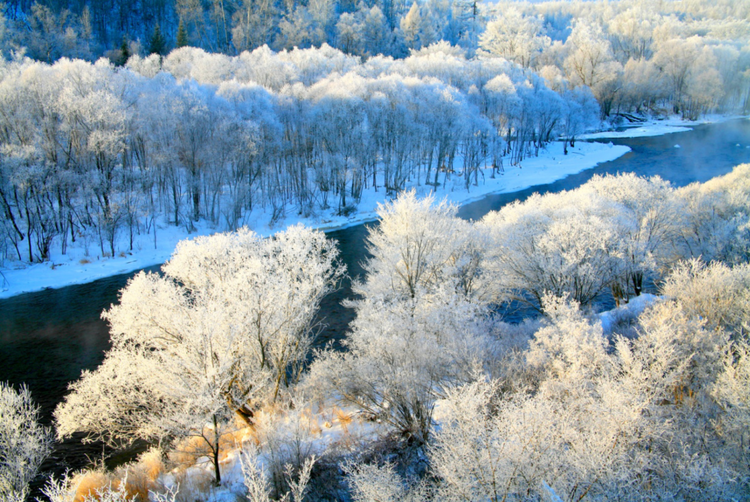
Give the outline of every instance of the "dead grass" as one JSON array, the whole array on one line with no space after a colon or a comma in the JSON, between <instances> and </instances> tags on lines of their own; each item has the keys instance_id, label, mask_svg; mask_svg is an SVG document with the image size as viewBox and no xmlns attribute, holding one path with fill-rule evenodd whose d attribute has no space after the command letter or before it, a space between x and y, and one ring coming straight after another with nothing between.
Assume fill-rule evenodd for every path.
<instances>
[{"instance_id":1,"label":"dead grass","mask_svg":"<svg viewBox=\"0 0 750 502\"><path fill-rule=\"evenodd\" d=\"M334 406L334 413L338 422L342 427L343 431L348 435L348 425L351 424L352 420L351 414L348 414L339 408Z\"/></svg>"},{"instance_id":2,"label":"dead grass","mask_svg":"<svg viewBox=\"0 0 750 502\"><path fill-rule=\"evenodd\" d=\"M161 451L157 448L152 448L141 455L138 462L142 467L144 469L145 473L150 480L155 482L161 474L165 472L165 468Z\"/></svg>"},{"instance_id":3,"label":"dead grass","mask_svg":"<svg viewBox=\"0 0 750 502\"><path fill-rule=\"evenodd\" d=\"M73 482L77 485L73 502L80 502L100 500L105 492L109 491L116 492L123 486L126 499L133 502L148 502L150 492L158 490L161 486L157 479L164 471L164 466L161 460L160 452L152 450L141 456L138 463L121 467L111 474L98 470L87 472Z\"/></svg>"},{"instance_id":4,"label":"dead grass","mask_svg":"<svg viewBox=\"0 0 750 502\"><path fill-rule=\"evenodd\" d=\"M155 488L154 482L150 480L144 469L136 467L128 470L123 477L125 480L125 487L126 498L134 502L148 502L149 498L149 492ZM123 479L116 479L112 484L112 489L115 490L120 487Z\"/></svg>"},{"instance_id":5,"label":"dead grass","mask_svg":"<svg viewBox=\"0 0 750 502\"><path fill-rule=\"evenodd\" d=\"M94 500L99 500L99 493L109 486L110 481L105 473L98 471L89 471L84 474L78 479L74 480L77 486L73 502L84 502L85 499Z\"/></svg>"},{"instance_id":6,"label":"dead grass","mask_svg":"<svg viewBox=\"0 0 750 502\"><path fill-rule=\"evenodd\" d=\"M169 460L177 466L185 468L194 465L197 459L204 456L211 457L211 450L205 440L197 435L178 442L175 447L168 455ZM247 441L252 441L258 444L258 438L253 427L245 427L238 429L229 430L223 433L219 441L219 461L225 461L229 453L237 448Z\"/></svg>"},{"instance_id":7,"label":"dead grass","mask_svg":"<svg viewBox=\"0 0 750 502\"><path fill-rule=\"evenodd\" d=\"M244 442L249 440L254 442L257 441L257 437L253 437L251 431L255 428L247 426L243 428L225 433L220 439L220 453L219 458L220 462L226 460L227 456L234 450L242 446Z\"/></svg>"},{"instance_id":8,"label":"dead grass","mask_svg":"<svg viewBox=\"0 0 750 502\"><path fill-rule=\"evenodd\" d=\"M210 450L204 439L200 437L189 437L177 443L172 451L167 454L170 461L179 467L186 468L194 465L196 460L202 456L209 456Z\"/></svg>"},{"instance_id":9,"label":"dead grass","mask_svg":"<svg viewBox=\"0 0 750 502\"><path fill-rule=\"evenodd\" d=\"M91 262L89 259L85 258L84 258L79 261L79 264L83 265L88 264L92 263Z\"/></svg>"},{"instance_id":10,"label":"dead grass","mask_svg":"<svg viewBox=\"0 0 750 502\"><path fill-rule=\"evenodd\" d=\"M313 414L311 408L306 408L303 412L303 417L308 423L309 431L311 435L318 436L322 435L322 429L320 426L317 416Z\"/></svg>"}]
</instances>

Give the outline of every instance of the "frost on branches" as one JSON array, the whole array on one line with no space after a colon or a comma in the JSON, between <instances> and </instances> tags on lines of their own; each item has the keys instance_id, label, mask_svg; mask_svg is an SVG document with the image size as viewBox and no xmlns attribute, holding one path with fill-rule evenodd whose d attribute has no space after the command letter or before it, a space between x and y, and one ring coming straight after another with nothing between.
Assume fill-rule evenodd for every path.
<instances>
[{"instance_id":1,"label":"frost on branches","mask_svg":"<svg viewBox=\"0 0 750 502\"><path fill-rule=\"evenodd\" d=\"M418 486L398 475L390 464L379 461L347 468L355 499L499 500L592 499L652 500L656 499L737 500L746 496L749 480L747 427L750 422L750 370L747 334L750 323L750 279L747 262L748 166L739 166L730 175L675 191L660 178L643 179L630 175L597 177L576 191L528 198L526 202L509 205L474 225L455 222L449 208L427 201L412 200L408 194L382 209L384 224L371 233L372 255L349 342L350 353L330 356L315 363L309 377L314 383L329 377L339 397L392 425L399 434L421 431L431 468ZM640 293L646 280L659 280L662 296L630 320L623 334L588 317L583 307L608 287L624 301ZM517 328L493 322L483 306L493 301L524 298L537 303L545 316L540 329L531 324ZM466 293L454 265L476 257L472 277L482 294ZM726 261L706 263L691 256L695 248ZM722 229L722 239L711 238L711 229Z\"/></svg>"},{"instance_id":2,"label":"frost on branches","mask_svg":"<svg viewBox=\"0 0 750 502\"><path fill-rule=\"evenodd\" d=\"M98 439L202 437L218 468L218 440L230 427L234 413L259 426L258 406L283 399L297 410L334 405L359 410L349 427L376 428L388 438L365 446L355 441L323 451L315 471L282 472L282 439L267 440L270 479L286 482L271 489L260 452L244 464L245 487L254 501L282 495L288 487L293 500L318 490L333 466L341 488L346 480L352 500L665 500L739 500L748 492L750 401L750 267L748 263L749 166L738 166L730 175L676 190L659 178L644 179L629 175L597 177L575 191L529 197L475 223L457 219L454 206L407 192L379 207L380 224L370 229L367 276L354 286L356 315L345 343L347 352L319 352L299 386L293 386L312 343L313 315L320 300L344 272L334 264L336 249L320 234L298 226L265 241L247 230L183 243L161 276L140 274L123 291L120 304L103 314L112 325L113 347L99 370L85 374L56 414L60 436L82 428ZM608 288L620 303L640 294L649 283L659 284L659 295L593 318L590 308ZM534 321L515 325L500 322L494 306L521 298L544 314ZM326 444L322 433L294 434L290 444ZM284 425L269 418L263 435L285 438ZM406 450L419 452L423 460L408 460Z\"/></svg>"},{"instance_id":3,"label":"frost on branches","mask_svg":"<svg viewBox=\"0 0 750 502\"><path fill-rule=\"evenodd\" d=\"M33 402L28 388L24 387L17 391L4 382L0 382L0 499L4 502L23 502L28 494L28 485L36 475L41 464L50 452L52 439L49 429L38 424L38 408Z\"/></svg>"},{"instance_id":4,"label":"frost on branches","mask_svg":"<svg viewBox=\"0 0 750 502\"><path fill-rule=\"evenodd\" d=\"M520 380L519 390L512 390L501 380L482 377L471 383L447 388L445 398L438 401L435 417L439 425L427 447L431 468L429 500L545 500L551 491L565 500L652 500L657 499L738 500L747 492L747 428L750 404L747 338L743 331L721 322L709 328L704 320L684 310L689 300L666 300L648 309L639 317L639 337L631 340L616 336L612 341L603 336L601 325L586 318L575 302L547 295L543 300L548 319L522 354L516 378ZM376 486L379 493L404 493L404 480L385 469L368 466L352 470L355 488ZM735 269L707 271L702 279L705 285L707 275L742 277L747 271ZM707 296L719 291L709 286Z\"/></svg>"},{"instance_id":5,"label":"frost on branches","mask_svg":"<svg viewBox=\"0 0 750 502\"><path fill-rule=\"evenodd\" d=\"M493 355L487 306L490 300L489 285L481 275L482 241L471 225L455 217L455 207L444 202L436 203L432 197L417 199L413 191L379 208L380 225L370 230L369 249L373 256L365 266L368 274L365 282L353 287L362 298L353 303L358 313L346 343L347 353L328 353L312 366L307 385L319 389L328 388L347 404L353 404L391 425L402 434L421 442L427 440L433 423L432 413L435 400L444 384L470 381L473 366L483 366Z\"/></svg>"},{"instance_id":6,"label":"frost on branches","mask_svg":"<svg viewBox=\"0 0 750 502\"><path fill-rule=\"evenodd\" d=\"M173 439L188 436L203 438L211 453L219 483L219 439L237 414L248 422L259 404L275 401L295 381L315 335L314 316L321 298L333 289L345 270L335 262L338 248L321 233L297 225L267 240L246 229L182 242L161 275L140 273L122 291L119 305L114 305L102 315L111 325L112 348L95 372L84 372L82 379L71 385L71 393L55 412L59 438L80 430L88 432L91 438L110 440Z\"/></svg>"}]
</instances>

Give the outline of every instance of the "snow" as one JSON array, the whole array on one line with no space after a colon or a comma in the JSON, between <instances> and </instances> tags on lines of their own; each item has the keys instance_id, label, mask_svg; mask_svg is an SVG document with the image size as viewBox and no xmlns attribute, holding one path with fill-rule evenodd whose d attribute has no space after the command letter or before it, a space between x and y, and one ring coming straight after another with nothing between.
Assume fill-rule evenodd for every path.
<instances>
[{"instance_id":1,"label":"snow","mask_svg":"<svg viewBox=\"0 0 750 502\"><path fill-rule=\"evenodd\" d=\"M658 295L644 294L630 299L628 303L620 307L600 313L597 316L605 333L610 333L619 324L635 319L646 309L661 299Z\"/></svg>"},{"instance_id":2,"label":"snow","mask_svg":"<svg viewBox=\"0 0 750 502\"><path fill-rule=\"evenodd\" d=\"M189 486L187 492L192 492L194 498L218 502L232 502L246 499L247 490L245 486L241 463L243 454L255 456L264 471L268 474L273 463L296 460L297 451L302 452L305 457L312 456L319 458L327 452L336 451L345 452L355 450L365 444L370 444L387 433L387 428L379 422L368 421L355 407L322 406L318 407L308 407L286 410L279 413L278 410L262 410L256 416L256 424L239 432L235 447L224 452L220 461L222 480L221 487L208 487L208 494ZM194 486L194 479L213 478L213 466L207 457L201 457L181 475L176 470L162 475L159 480L165 488L179 489L179 478Z\"/></svg>"},{"instance_id":3,"label":"snow","mask_svg":"<svg viewBox=\"0 0 750 502\"><path fill-rule=\"evenodd\" d=\"M649 137L681 132L687 132L691 130L691 127L707 123L716 123L738 118L738 116L708 115L699 121L691 121L683 120L677 117L673 117L663 120L650 120L638 125L626 126L626 129L621 131L608 131L586 134L577 137L577 139L593 140L596 139L615 139L630 138ZM675 145L676 149L681 146Z\"/></svg>"},{"instance_id":4,"label":"snow","mask_svg":"<svg viewBox=\"0 0 750 502\"><path fill-rule=\"evenodd\" d=\"M168 260L180 240L214 233L218 230L202 220L196 224L196 231L188 233L185 228L162 223L157 226L155 248L153 233L135 236L133 251L119 252L128 248L128 237L124 231L119 235L118 256L104 258L97 243L85 240L69 243L66 255L62 255L58 247L53 248L50 262L29 265L21 262L6 263L6 268L0 268L0 299L24 293L79 284L160 264ZM505 193L519 191L535 185L546 184L593 167L600 163L616 159L629 151L628 147L619 145L579 142L564 156L562 143L556 141L540 152L539 156L525 159L517 166L506 166L503 174L490 179L491 169L480 171L478 186L471 186L468 191L463 187L464 180L460 175L462 159L455 159L455 174L444 186L442 174L436 196L462 205L493 193ZM247 219L248 226L260 235L267 236L298 223L325 231L343 228L375 220L377 205L387 200L381 183L377 192L371 188L365 191L356 212L348 217L335 215L335 209L305 218L289 213L283 221L272 225L270 211L255 210ZM426 195L432 191L432 186L415 186L419 195Z\"/></svg>"},{"instance_id":5,"label":"snow","mask_svg":"<svg viewBox=\"0 0 750 502\"><path fill-rule=\"evenodd\" d=\"M622 131L609 131L587 134L580 136L579 139L593 140L594 139L610 139L629 138L648 137L680 132L687 132L692 129L688 127L676 126L660 123L652 123L654 124L643 125L639 127L628 128Z\"/></svg>"}]
</instances>

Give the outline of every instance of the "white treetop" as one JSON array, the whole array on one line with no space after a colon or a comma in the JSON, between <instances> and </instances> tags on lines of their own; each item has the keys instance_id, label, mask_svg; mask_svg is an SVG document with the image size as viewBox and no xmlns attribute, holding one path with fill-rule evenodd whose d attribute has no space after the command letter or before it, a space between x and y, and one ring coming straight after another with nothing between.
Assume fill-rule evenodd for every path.
<instances>
[{"instance_id":1,"label":"white treetop","mask_svg":"<svg viewBox=\"0 0 750 502\"><path fill-rule=\"evenodd\" d=\"M248 420L257 404L277 399L281 390L290 384L309 351L315 333L314 318L319 303L345 271L334 263L338 249L321 233L297 225L266 240L247 229L183 242L163 269L164 275L138 273L122 292L120 302L102 315L111 325L112 348L97 371L87 372L71 386L71 393L55 412L58 436L64 437L80 430L100 439L122 439L203 436L217 459L219 427L236 412Z\"/></svg>"},{"instance_id":2,"label":"white treetop","mask_svg":"<svg viewBox=\"0 0 750 502\"><path fill-rule=\"evenodd\" d=\"M0 382L0 499L4 502L23 502L28 494L28 485L36 475L41 464L50 452L52 440L49 429L38 424L38 406L33 403L29 389L24 386L18 391L5 382Z\"/></svg>"}]
</instances>

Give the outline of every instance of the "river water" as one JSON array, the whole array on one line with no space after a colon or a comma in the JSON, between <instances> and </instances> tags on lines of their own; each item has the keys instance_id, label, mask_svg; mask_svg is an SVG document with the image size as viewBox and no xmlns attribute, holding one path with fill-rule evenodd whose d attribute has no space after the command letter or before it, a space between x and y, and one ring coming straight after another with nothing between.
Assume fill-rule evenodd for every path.
<instances>
[{"instance_id":1,"label":"river water","mask_svg":"<svg viewBox=\"0 0 750 502\"><path fill-rule=\"evenodd\" d=\"M50 425L53 408L62 400L69 382L78 378L83 369L96 369L109 345L107 325L100 319L101 312L117 300L117 294L134 272L103 279L87 284L21 295L0 301L0 381L7 381L14 385L27 384L41 409L42 422ZM522 200L535 192L545 193L572 189L584 183L595 174L632 172L642 176L659 175L679 187L730 172L734 165L750 162L750 120L735 120L726 123L697 126L692 131L647 138L612 140L613 143L628 145L632 151L618 159L550 184L537 186L515 193L492 195L462 207L458 216L467 219L479 219L485 214L515 200ZM323 301L321 312L327 327L321 335L321 341L338 344L344 337L354 312L340 305L341 300L352 295L349 282ZM327 233L329 237L338 241L342 259L352 278L363 274L361 263L368 257L365 244L367 225L359 225ZM77 438L56 446L53 454L42 469L59 473L67 468L78 469L102 457L102 446L83 445Z\"/></svg>"}]
</instances>

